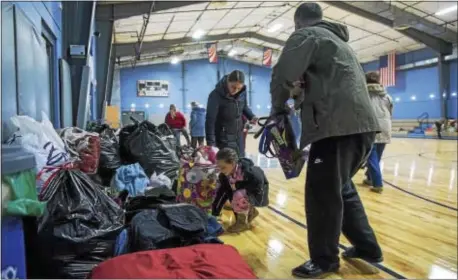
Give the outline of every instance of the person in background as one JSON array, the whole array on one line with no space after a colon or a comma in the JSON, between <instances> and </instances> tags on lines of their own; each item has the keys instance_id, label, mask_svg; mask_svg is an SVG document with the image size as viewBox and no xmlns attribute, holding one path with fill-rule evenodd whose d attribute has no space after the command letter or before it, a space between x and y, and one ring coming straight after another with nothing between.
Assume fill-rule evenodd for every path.
<instances>
[{"instance_id":1,"label":"person in background","mask_svg":"<svg viewBox=\"0 0 458 280\"><path fill-rule=\"evenodd\" d=\"M172 130L176 139L177 139L177 146L181 146L181 134L182 132L185 137L188 144L189 146L190 142L189 136L185 128L186 126L186 120L184 116L181 112L177 111L175 104L171 104L169 108L169 112L167 114L165 118L165 122Z\"/></svg>"},{"instance_id":2,"label":"person in background","mask_svg":"<svg viewBox=\"0 0 458 280\"><path fill-rule=\"evenodd\" d=\"M377 132L380 128L368 94L364 72L354 52L348 42L350 38L347 27L341 24L323 20L323 11L317 3L305 2L297 8L294 15L295 29L286 42L279 58L272 70L270 89L273 115L285 112L285 102L290 98L295 81L303 81L304 99L300 104L302 129L301 136L301 149L311 144L307 166L305 197L309 252L311 259L291 270L294 276L304 278L321 278L339 270L339 239L341 230L353 246L345 250L341 256L349 259L356 258L375 263L383 261L383 255L373 230L370 225L362 203L352 179L369 154Z\"/></svg>"},{"instance_id":3,"label":"person in background","mask_svg":"<svg viewBox=\"0 0 458 280\"><path fill-rule=\"evenodd\" d=\"M444 118L441 119L435 122L436 129L437 133L437 137L440 139L442 139L442 133L441 135L442 129L446 121Z\"/></svg>"},{"instance_id":4,"label":"person in background","mask_svg":"<svg viewBox=\"0 0 458 280\"><path fill-rule=\"evenodd\" d=\"M256 166L250 159L244 158L239 158L238 153L234 150L230 148L224 148L219 150L216 156L218 167L220 171L219 178L219 186L212 205L212 216L218 217L221 213L224 204L229 200L236 217L236 222L226 230L230 233L238 233L250 229L251 222L257 217L259 213L255 207L264 207L269 204L268 193L269 183L262 169Z\"/></svg>"},{"instance_id":5,"label":"person in background","mask_svg":"<svg viewBox=\"0 0 458 280\"><path fill-rule=\"evenodd\" d=\"M234 149L240 157L245 157L245 150L243 138L243 126L242 115L246 116L252 122L256 121L256 117L247 105L245 79L244 73L238 70L234 70L229 75L225 75L217 84L214 90L210 93L207 104L207 110L205 128L207 145L215 146L221 149L228 147Z\"/></svg>"},{"instance_id":6,"label":"person in background","mask_svg":"<svg viewBox=\"0 0 458 280\"><path fill-rule=\"evenodd\" d=\"M382 173L380 167L380 163L386 144L391 143L392 117L393 104L392 99L388 94L385 89L380 83L380 76L378 72L368 72L366 75L367 86L372 105L373 105L380 127L380 133L376 134L375 141L367 161L366 179L362 182L367 185L372 186L371 190L375 192L381 193L383 189Z\"/></svg>"},{"instance_id":7,"label":"person in background","mask_svg":"<svg viewBox=\"0 0 458 280\"><path fill-rule=\"evenodd\" d=\"M205 124L206 112L205 108L200 107L198 103L194 101L190 104L192 109L190 117L190 124L191 144L192 148L196 149L198 144L200 148L200 146L204 146L205 128Z\"/></svg>"}]
</instances>

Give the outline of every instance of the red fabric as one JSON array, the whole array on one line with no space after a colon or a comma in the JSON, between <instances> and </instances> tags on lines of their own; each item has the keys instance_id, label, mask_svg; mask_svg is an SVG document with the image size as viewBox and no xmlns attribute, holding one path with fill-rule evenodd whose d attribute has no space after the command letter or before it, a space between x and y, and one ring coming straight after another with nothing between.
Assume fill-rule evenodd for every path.
<instances>
[{"instance_id":1,"label":"red fabric","mask_svg":"<svg viewBox=\"0 0 458 280\"><path fill-rule=\"evenodd\" d=\"M94 268L91 274L91 279L201 279L257 279L250 267L245 262L239 254L236 249L231 246L219 244L201 244L187 247L169 249L146 251L123 255L114 258L106 261Z\"/></svg>"},{"instance_id":2,"label":"red fabric","mask_svg":"<svg viewBox=\"0 0 458 280\"><path fill-rule=\"evenodd\" d=\"M186 127L186 120L184 116L181 112L176 112L176 116L173 119L170 113L167 113L166 117L165 122L170 128L175 129L181 129L185 127Z\"/></svg>"}]
</instances>

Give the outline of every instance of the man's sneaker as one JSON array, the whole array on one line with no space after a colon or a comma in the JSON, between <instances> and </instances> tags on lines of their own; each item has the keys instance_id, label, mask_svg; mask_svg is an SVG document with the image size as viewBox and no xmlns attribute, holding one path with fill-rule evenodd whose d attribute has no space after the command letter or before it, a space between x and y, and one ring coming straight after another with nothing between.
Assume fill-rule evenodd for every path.
<instances>
[{"instance_id":1,"label":"man's sneaker","mask_svg":"<svg viewBox=\"0 0 458 280\"><path fill-rule=\"evenodd\" d=\"M354 247L350 247L342 253L342 257L348 259L361 259L369 263L379 263L383 262L383 256L373 257L366 256L358 252Z\"/></svg>"},{"instance_id":2,"label":"man's sneaker","mask_svg":"<svg viewBox=\"0 0 458 280\"><path fill-rule=\"evenodd\" d=\"M372 192L381 193L383 192L383 187L371 187L371 189L370 189Z\"/></svg>"},{"instance_id":3,"label":"man's sneaker","mask_svg":"<svg viewBox=\"0 0 458 280\"><path fill-rule=\"evenodd\" d=\"M373 185L372 181L368 179L364 179L363 182L363 184L369 186L373 186Z\"/></svg>"},{"instance_id":4,"label":"man's sneaker","mask_svg":"<svg viewBox=\"0 0 458 280\"><path fill-rule=\"evenodd\" d=\"M326 269L324 269L320 267L312 261L310 260L305 263L297 267L292 270L292 275L299 278L315 278L313 279L323 278L333 273L337 272L339 268L339 264L334 264L330 266Z\"/></svg>"}]
</instances>

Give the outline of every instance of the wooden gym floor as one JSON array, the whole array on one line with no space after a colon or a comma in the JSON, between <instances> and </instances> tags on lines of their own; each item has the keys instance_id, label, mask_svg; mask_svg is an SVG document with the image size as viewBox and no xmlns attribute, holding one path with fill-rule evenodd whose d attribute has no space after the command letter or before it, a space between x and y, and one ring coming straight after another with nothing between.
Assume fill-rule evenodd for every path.
<instances>
[{"instance_id":1,"label":"wooden gym floor","mask_svg":"<svg viewBox=\"0 0 458 280\"><path fill-rule=\"evenodd\" d=\"M385 151L382 165L385 183L385 191L381 194L374 193L362 185L363 171L359 172L354 179L372 226L383 249L385 261L379 265L373 266L360 261L341 261L341 270L328 278L376 278L457 279L457 141L413 139L393 139L392 144L388 145ZM292 278L290 270L308 259L307 235L304 205L304 194L305 172L297 179L285 180L277 161L267 159L257 154L257 141L248 136L248 152L255 162L264 169L270 181L270 206L260 210L261 214L253 223L253 230L237 235L225 235L221 238L228 244L235 246L254 270L259 278ZM233 221L233 216L227 210L224 214L225 225ZM349 246L349 242L342 236L340 241L341 249Z\"/></svg>"}]
</instances>

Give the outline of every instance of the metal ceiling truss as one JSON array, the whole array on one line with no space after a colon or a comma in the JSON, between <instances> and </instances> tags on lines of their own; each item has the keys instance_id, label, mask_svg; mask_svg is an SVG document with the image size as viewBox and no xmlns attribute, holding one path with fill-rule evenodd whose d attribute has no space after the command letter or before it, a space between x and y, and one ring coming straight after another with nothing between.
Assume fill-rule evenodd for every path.
<instances>
[{"instance_id":1,"label":"metal ceiling truss","mask_svg":"<svg viewBox=\"0 0 458 280\"><path fill-rule=\"evenodd\" d=\"M142 60L137 62L137 66L143 66L157 64L171 63L171 56L161 56L155 58L152 60ZM262 59L254 59L246 57L235 56L230 59L234 60L255 65L262 66ZM189 54L183 57L182 61L187 61L196 60L207 59L208 57L207 53L198 53L196 54ZM131 66L130 60L122 60L117 63L116 67L117 69L122 68L130 68Z\"/></svg>"},{"instance_id":2,"label":"metal ceiling truss","mask_svg":"<svg viewBox=\"0 0 458 280\"><path fill-rule=\"evenodd\" d=\"M98 1L97 11L97 19L102 20L117 20L145 14L145 11L149 11L151 7L152 1L133 1L129 2L121 2L110 4L103 4ZM207 1L156 1L154 9L156 12L159 11L181 7L205 2ZM113 15L112 13L110 9L113 9Z\"/></svg>"},{"instance_id":3,"label":"metal ceiling truss","mask_svg":"<svg viewBox=\"0 0 458 280\"><path fill-rule=\"evenodd\" d=\"M403 10L393 5L379 1L353 2L350 4L343 1L328 1L327 4L351 13L387 26L393 28L402 34L431 48L441 54L448 55L453 52L453 42L456 42L457 34L445 27L440 26L423 18ZM430 34L433 29L434 33Z\"/></svg>"},{"instance_id":4,"label":"metal ceiling truss","mask_svg":"<svg viewBox=\"0 0 458 280\"><path fill-rule=\"evenodd\" d=\"M188 55L191 55L191 58L198 54L200 58L206 58L207 54L206 45L203 43L197 43L199 44L180 45L168 48L158 49L154 52L142 54L141 61L150 61L163 60L163 58L168 58L175 55L180 55L181 60L189 60ZM261 61L262 56L261 52L262 46L255 44L242 40L235 40L233 41L222 41L218 42L218 54L221 56L227 56L228 52L232 49L240 49L240 48L252 50L258 50L260 53L259 57L259 61ZM246 54L251 51L232 56L231 58L239 58L244 61L250 60ZM124 64L131 59L128 57L124 57L120 59L120 64ZM278 56L281 52L278 50L273 50L273 55Z\"/></svg>"},{"instance_id":5,"label":"metal ceiling truss","mask_svg":"<svg viewBox=\"0 0 458 280\"><path fill-rule=\"evenodd\" d=\"M161 49L169 49L173 47L188 44L201 44L207 42L224 41L248 38L252 38L260 40L265 42L282 46L284 45L285 41L279 39L266 36L253 32L243 32L245 33L222 34L205 36L204 40L197 41L190 37L181 38L177 39L161 40L148 42L143 42L143 53L152 53L156 52ZM117 45L116 52L116 56L119 57L129 56L132 54L131 50L134 43L122 43ZM260 45L252 44L257 46L258 49Z\"/></svg>"},{"instance_id":6,"label":"metal ceiling truss","mask_svg":"<svg viewBox=\"0 0 458 280\"><path fill-rule=\"evenodd\" d=\"M150 5L149 11L148 13L143 15L143 23L140 32L137 39L138 39L136 44L134 46L134 51L135 57L133 60L133 67L135 67L136 61L140 60L141 50L143 42L147 27L148 27L149 21L151 14L154 10L155 5L155 1L151 1L153 2Z\"/></svg>"}]
</instances>

